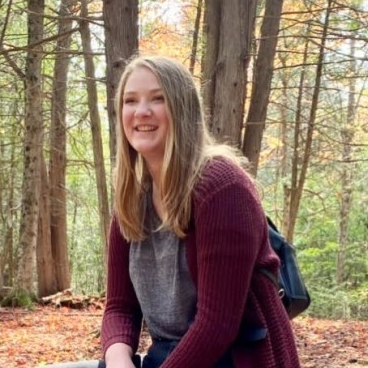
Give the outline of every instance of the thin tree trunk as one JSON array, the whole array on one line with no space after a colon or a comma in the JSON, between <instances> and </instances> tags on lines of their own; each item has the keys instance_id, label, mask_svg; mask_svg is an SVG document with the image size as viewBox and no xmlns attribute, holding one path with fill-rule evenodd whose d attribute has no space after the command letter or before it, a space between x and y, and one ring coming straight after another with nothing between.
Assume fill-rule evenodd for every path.
<instances>
[{"instance_id":1,"label":"thin tree trunk","mask_svg":"<svg viewBox=\"0 0 368 368\"><path fill-rule=\"evenodd\" d=\"M84 54L86 81L88 97L88 102L93 143L93 149L95 169L99 205L100 229L104 255L107 248L107 236L110 220L106 179L102 141L100 116L98 109L98 97L95 79L95 68L92 55L91 38L88 22L84 20L80 22L80 28L82 43ZM88 19L87 5L86 1L82 0L82 19Z\"/></svg>"},{"instance_id":2,"label":"thin tree trunk","mask_svg":"<svg viewBox=\"0 0 368 368\"><path fill-rule=\"evenodd\" d=\"M291 242L293 237L293 232L289 234L291 210L290 206L291 200L291 193L297 190L298 165L301 160L300 154L301 150L300 143L301 130L302 110L303 106L302 104L304 97L305 80L306 76L306 66L308 57L309 43L310 26L308 23L306 33L307 35L304 47L302 67L298 87L298 95L296 103L295 121L293 139L293 150L291 160L292 163L291 168L291 185L284 184L284 195L283 218L283 222L282 226L283 232L286 236L287 240Z\"/></svg>"},{"instance_id":3,"label":"thin tree trunk","mask_svg":"<svg viewBox=\"0 0 368 368\"><path fill-rule=\"evenodd\" d=\"M215 76L216 68L216 61L218 57L219 50L220 34L221 2L221 0L213 0L210 2L206 0L205 5L203 31L204 48L202 62L202 95L206 118L211 117L213 113L213 98L215 94L216 80Z\"/></svg>"},{"instance_id":4,"label":"thin tree trunk","mask_svg":"<svg viewBox=\"0 0 368 368\"><path fill-rule=\"evenodd\" d=\"M1 290L2 290L4 285L3 278L2 273L3 275L3 263L2 258L0 253L0 296L1 294Z\"/></svg>"},{"instance_id":5,"label":"thin tree trunk","mask_svg":"<svg viewBox=\"0 0 368 368\"><path fill-rule=\"evenodd\" d=\"M279 55L280 64L283 71L280 76L282 87L281 93L280 114L279 130L278 134L281 144L277 150L276 157L279 157L280 164L276 166L275 183L274 200L275 204L274 207L276 212L274 217L276 221L279 217L278 208L277 204L278 188L282 185L284 189L288 170L288 156L289 152L288 147L288 121L290 120L289 116L288 97L288 91L290 75L287 69L285 68L286 64L286 56Z\"/></svg>"},{"instance_id":6,"label":"thin tree trunk","mask_svg":"<svg viewBox=\"0 0 368 368\"><path fill-rule=\"evenodd\" d=\"M301 199L305 181L311 155L311 150L315 125L316 116L323 70L323 66L325 47L330 16L332 0L328 0L325 19L321 38L321 42L319 50L319 54L316 71L316 76L308 122L307 134L304 149L304 153L299 176L294 191L294 186L291 192L289 226L287 230L286 236L289 241L292 241L296 222L296 219Z\"/></svg>"},{"instance_id":7,"label":"thin tree trunk","mask_svg":"<svg viewBox=\"0 0 368 368\"><path fill-rule=\"evenodd\" d=\"M37 257L38 287L38 297L42 297L56 293L57 289L55 274L54 263L51 248L50 210L49 186L47 174L46 163L42 156L41 171L41 184L40 207L40 211L38 225L38 234Z\"/></svg>"},{"instance_id":8,"label":"thin tree trunk","mask_svg":"<svg viewBox=\"0 0 368 368\"><path fill-rule=\"evenodd\" d=\"M6 225L5 242L4 240L5 249L2 266L1 270L4 271L5 265L7 265L7 269L5 281L7 286L13 287L15 269L14 268L14 228L15 200L15 170L12 170L10 174L7 178L9 187L9 190L7 204ZM10 161L15 167L15 144L12 144L10 157ZM1 274L4 276L4 273Z\"/></svg>"},{"instance_id":9,"label":"thin tree trunk","mask_svg":"<svg viewBox=\"0 0 368 368\"><path fill-rule=\"evenodd\" d=\"M71 41L71 35L69 31L72 29L72 21L70 17L75 0L63 0L60 6L58 34L67 34L63 38L59 38L56 47L59 52L56 56L54 70L52 102L51 118L49 175L50 183L51 229L51 246L55 270L54 275L57 280L48 280L49 284L46 290L52 290L56 286L56 291L60 291L70 288L70 276L67 238L66 181L66 140L67 78L70 59L68 52Z\"/></svg>"},{"instance_id":10,"label":"thin tree trunk","mask_svg":"<svg viewBox=\"0 0 368 368\"><path fill-rule=\"evenodd\" d=\"M4 264L2 253L0 248L0 293L3 287L3 273L5 262ZM2 215L4 211L3 210L2 206L3 202L3 182L1 172L0 175L0 215ZM2 167L2 148L0 145L0 167ZM2 239L1 233L0 235L0 245L2 241L6 242Z\"/></svg>"},{"instance_id":11,"label":"thin tree trunk","mask_svg":"<svg viewBox=\"0 0 368 368\"><path fill-rule=\"evenodd\" d=\"M3 177L1 174L1 170L0 173L0 214L2 218L4 213L3 208L3 187L4 189ZM0 249L0 293L3 287L3 272L5 263L3 259L1 248ZM2 158L2 147L0 144L0 169L3 165ZM5 244L5 237L3 238L1 233L0 236L0 245L3 241ZM6 243L5 246L6 248ZM5 254L5 249L4 252Z\"/></svg>"},{"instance_id":12,"label":"thin tree trunk","mask_svg":"<svg viewBox=\"0 0 368 368\"><path fill-rule=\"evenodd\" d=\"M343 146L342 157L342 163L343 167L341 177L341 192L340 215L339 238L339 250L337 260L337 270L336 279L338 284L344 283L344 276L346 255L349 239L349 217L352 200L352 187L353 173L351 160L352 152L352 146L351 144L354 137L355 126L354 128L356 109L356 102L355 98L356 92L356 80L353 78L349 78L349 93L346 125L345 123L341 130L341 134ZM352 38L351 43L350 57L351 55L350 72L353 77L356 73L355 42Z\"/></svg>"},{"instance_id":13,"label":"thin tree trunk","mask_svg":"<svg viewBox=\"0 0 368 368\"><path fill-rule=\"evenodd\" d=\"M202 8L203 0L198 0L196 16L193 34L193 38L192 47L190 58L190 64L189 69L192 74L194 74L195 65L197 57L198 40L199 36L200 28L200 24L202 13Z\"/></svg>"},{"instance_id":14,"label":"thin tree trunk","mask_svg":"<svg viewBox=\"0 0 368 368\"><path fill-rule=\"evenodd\" d=\"M11 137L7 150L4 145L0 145L0 167L4 167L1 159L4 155L8 158L11 169L0 172L0 210L3 221L3 226L4 232L0 234L0 244L3 244L3 251L1 255L2 261L0 264L0 272L2 276L4 285L10 287L14 286L15 276L14 237L17 209L18 198L17 194L17 180L19 175L18 171L19 165L18 144L18 140L20 128L23 117L21 115L14 123L10 132ZM19 99L15 98L14 103L10 112L11 116L18 116L19 106L23 102ZM15 84L13 92L15 96L17 95L18 91Z\"/></svg>"},{"instance_id":15,"label":"thin tree trunk","mask_svg":"<svg viewBox=\"0 0 368 368\"><path fill-rule=\"evenodd\" d=\"M22 195L19 248L20 254L17 277L17 288L25 291L31 293L34 287L34 277L38 222L39 208L40 182L40 169L43 144L43 129L41 88L42 80L41 72L42 52L42 45L40 42L43 36L43 22L44 0L28 0L28 42L29 48L26 59L25 96L25 111L24 158L24 165ZM37 44L37 46L32 46L32 44Z\"/></svg>"},{"instance_id":16,"label":"thin tree trunk","mask_svg":"<svg viewBox=\"0 0 368 368\"><path fill-rule=\"evenodd\" d=\"M280 21L283 4L283 0L266 0L265 11L261 29L261 38L257 57L254 70L254 80L248 113L246 121L245 133L242 148L244 154L249 160L251 164L251 172L256 177L259 161L262 141L271 87L271 83L273 74L273 67L276 51Z\"/></svg>"},{"instance_id":17,"label":"thin tree trunk","mask_svg":"<svg viewBox=\"0 0 368 368\"><path fill-rule=\"evenodd\" d=\"M11 10L13 2L12 0L8 0L4 18L2 19L0 35L0 50L3 50L3 44L5 36L9 21L10 13L11 15ZM0 3L1 5L1 1Z\"/></svg>"}]
</instances>

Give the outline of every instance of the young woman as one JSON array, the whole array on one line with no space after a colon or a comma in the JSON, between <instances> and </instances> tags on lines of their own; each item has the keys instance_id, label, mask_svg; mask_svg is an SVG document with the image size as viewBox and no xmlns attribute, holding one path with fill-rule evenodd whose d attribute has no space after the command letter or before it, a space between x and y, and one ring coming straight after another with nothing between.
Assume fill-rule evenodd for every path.
<instances>
[{"instance_id":1,"label":"young woman","mask_svg":"<svg viewBox=\"0 0 368 368\"><path fill-rule=\"evenodd\" d=\"M137 350L143 317L154 342L143 362L143 368L299 368L299 363L291 326L274 284L256 269L260 267L267 267L277 274L278 260L269 245L266 219L253 182L242 166L241 159L230 147L216 144L210 139L205 126L199 95L191 75L184 66L173 60L163 57L137 57L128 64L121 79L117 95L117 129L118 135L115 212L111 225L108 264L107 302L102 325L102 342L107 368L133 368L132 358Z\"/></svg>"},{"instance_id":2,"label":"young woman","mask_svg":"<svg viewBox=\"0 0 368 368\"><path fill-rule=\"evenodd\" d=\"M205 126L199 95L191 75L182 64L164 57L137 57L128 64L121 78L116 99L117 115L117 157L114 213L110 228L108 266L107 299L102 325L102 341L104 360L99 363L99 367L115 368L133 368L138 365L136 352L144 319L153 342L142 363L143 368L300 368L299 362L290 322L273 283L256 269L266 267L276 274L280 263L269 245L266 218L253 182L243 167L242 160L229 146L216 144L210 139Z\"/></svg>"}]
</instances>

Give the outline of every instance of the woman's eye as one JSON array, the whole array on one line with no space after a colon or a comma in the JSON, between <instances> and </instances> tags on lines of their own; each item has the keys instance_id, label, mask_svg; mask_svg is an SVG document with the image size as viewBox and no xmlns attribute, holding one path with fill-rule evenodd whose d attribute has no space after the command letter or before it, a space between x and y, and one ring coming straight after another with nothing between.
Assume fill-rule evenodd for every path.
<instances>
[{"instance_id":1,"label":"woman's eye","mask_svg":"<svg viewBox=\"0 0 368 368\"><path fill-rule=\"evenodd\" d=\"M124 100L123 98L123 103L126 104L131 104L135 102L135 99L133 98L125 98Z\"/></svg>"},{"instance_id":2,"label":"woman's eye","mask_svg":"<svg viewBox=\"0 0 368 368\"><path fill-rule=\"evenodd\" d=\"M165 99L163 95L156 95L158 96L154 96L153 99L154 101L163 102L165 101Z\"/></svg>"}]
</instances>

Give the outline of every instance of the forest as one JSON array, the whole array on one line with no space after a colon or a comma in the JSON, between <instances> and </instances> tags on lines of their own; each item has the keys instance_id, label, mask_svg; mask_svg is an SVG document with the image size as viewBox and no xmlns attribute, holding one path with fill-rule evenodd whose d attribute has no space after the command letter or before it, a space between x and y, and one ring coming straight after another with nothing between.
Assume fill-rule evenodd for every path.
<instances>
[{"instance_id":1,"label":"forest","mask_svg":"<svg viewBox=\"0 0 368 368\"><path fill-rule=\"evenodd\" d=\"M367 0L246 0L109 0L8 0L0 2L0 297L2 306L30 306L35 300L69 289L80 295L103 295L105 284L105 257L113 194L112 179L116 148L114 99L117 83L127 60L136 53L168 55L181 61L190 69L200 89L210 131L217 139L238 147L248 159L260 189L265 210L288 240L294 244L299 264L313 301L306 314L316 318L363 320L368 318L368 193L366 183L368 172L368 6Z\"/></svg>"}]
</instances>

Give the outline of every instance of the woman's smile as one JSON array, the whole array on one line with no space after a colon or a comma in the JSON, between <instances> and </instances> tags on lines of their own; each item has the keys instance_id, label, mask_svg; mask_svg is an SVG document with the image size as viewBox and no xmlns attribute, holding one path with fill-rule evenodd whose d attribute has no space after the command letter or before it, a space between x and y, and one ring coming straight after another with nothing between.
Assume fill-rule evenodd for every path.
<instances>
[{"instance_id":1,"label":"woman's smile","mask_svg":"<svg viewBox=\"0 0 368 368\"><path fill-rule=\"evenodd\" d=\"M141 126L137 126L135 129L136 131L141 132L149 132L157 130L157 127L149 125L143 125Z\"/></svg>"}]
</instances>

